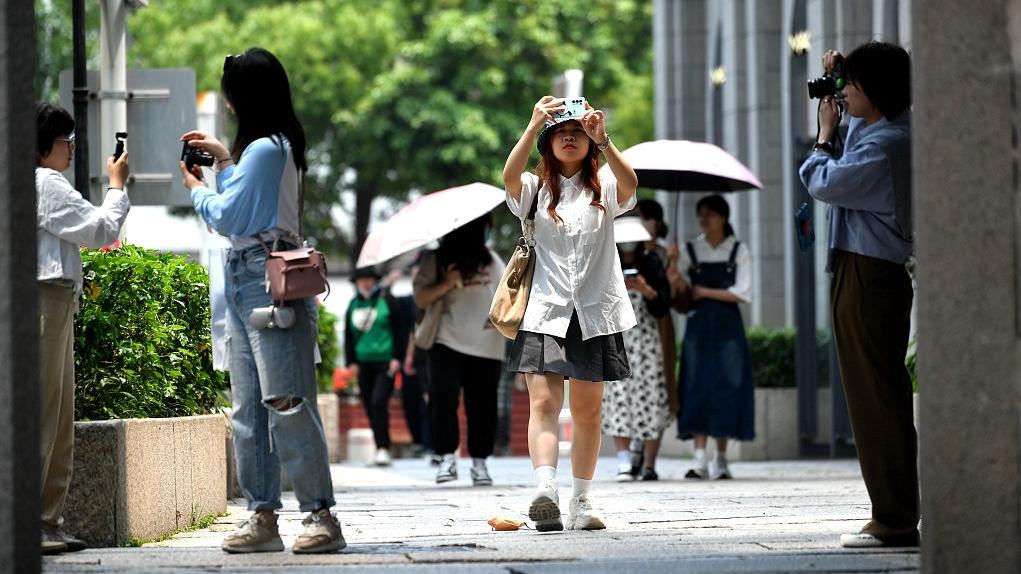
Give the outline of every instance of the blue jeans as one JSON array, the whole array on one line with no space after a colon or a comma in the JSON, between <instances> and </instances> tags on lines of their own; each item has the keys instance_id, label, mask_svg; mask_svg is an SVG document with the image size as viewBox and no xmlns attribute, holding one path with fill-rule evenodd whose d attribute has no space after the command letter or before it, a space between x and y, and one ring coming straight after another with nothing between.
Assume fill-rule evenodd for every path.
<instances>
[{"instance_id":1,"label":"blue jeans","mask_svg":"<svg viewBox=\"0 0 1021 574\"><path fill-rule=\"evenodd\" d=\"M280 470L282 464L291 480L302 511L310 512L335 505L324 432L316 401L316 379L314 357L317 328L317 310L314 298L289 302L296 315L295 325L289 329L268 328L258 329L249 324L252 309L272 305L265 286L266 253L262 245L238 251L230 250L225 267L225 292L227 300L227 325L229 368L234 407L233 416L234 445L240 486L249 502L249 511L280 509Z\"/></svg>"}]
</instances>

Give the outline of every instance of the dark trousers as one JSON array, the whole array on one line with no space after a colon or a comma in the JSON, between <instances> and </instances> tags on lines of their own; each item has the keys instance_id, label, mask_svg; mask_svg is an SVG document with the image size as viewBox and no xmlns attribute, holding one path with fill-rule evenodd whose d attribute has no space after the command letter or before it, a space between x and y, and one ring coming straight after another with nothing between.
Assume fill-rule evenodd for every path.
<instances>
[{"instance_id":1,"label":"dark trousers","mask_svg":"<svg viewBox=\"0 0 1021 574\"><path fill-rule=\"evenodd\" d=\"M401 395L404 415L413 443L424 448L430 448L429 426L427 420L427 407L424 397L419 372L415 374L402 373Z\"/></svg>"},{"instance_id":2,"label":"dark trousers","mask_svg":"<svg viewBox=\"0 0 1021 574\"><path fill-rule=\"evenodd\" d=\"M862 474L872 502L872 520L862 531L888 541L915 537L920 516L917 465L917 439L913 419L911 381L904 362L909 342L910 316L913 294L910 278L903 265L847 252L834 251L831 293L834 333L840 371Z\"/></svg>"},{"instance_id":3,"label":"dark trousers","mask_svg":"<svg viewBox=\"0 0 1021 574\"><path fill-rule=\"evenodd\" d=\"M359 362L358 381L361 399L372 429L377 448L389 448L391 443L389 429L389 401L393 392L394 380L388 373L388 362Z\"/></svg>"},{"instance_id":4,"label":"dark trousers","mask_svg":"<svg viewBox=\"0 0 1021 574\"><path fill-rule=\"evenodd\" d=\"M442 344L435 344L430 351L430 392L429 407L433 446L436 453L441 455L455 453L460 442L459 422L457 412L460 395L463 388L468 435L468 449L472 458L483 458L493 455L497 416L497 389L500 375L501 361L476 357L457 352Z\"/></svg>"}]
</instances>

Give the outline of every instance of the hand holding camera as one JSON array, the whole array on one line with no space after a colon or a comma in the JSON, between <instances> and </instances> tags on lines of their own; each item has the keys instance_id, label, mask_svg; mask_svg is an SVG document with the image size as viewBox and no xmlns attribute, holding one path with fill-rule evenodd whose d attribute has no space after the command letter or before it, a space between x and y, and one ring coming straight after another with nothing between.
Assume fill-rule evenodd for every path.
<instances>
[{"instance_id":1,"label":"hand holding camera","mask_svg":"<svg viewBox=\"0 0 1021 574\"><path fill-rule=\"evenodd\" d=\"M201 166L210 167L217 163L222 164L230 160L230 153L226 146L209 134L195 130L186 133L180 137L183 143L180 161L180 166L186 187L190 190L196 187L204 185L202 177Z\"/></svg>"},{"instance_id":2,"label":"hand holding camera","mask_svg":"<svg viewBox=\"0 0 1021 574\"><path fill-rule=\"evenodd\" d=\"M823 57L824 75L808 81L809 98L820 98L818 114L819 142L831 142L834 138L840 121L841 107L839 100L846 81L843 68L844 57L837 50L828 50Z\"/></svg>"},{"instance_id":3,"label":"hand holding camera","mask_svg":"<svg viewBox=\"0 0 1021 574\"><path fill-rule=\"evenodd\" d=\"M124 145L127 137L127 132L116 132L116 139L117 141L113 155L107 159L107 169L111 188L123 189L129 174L128 155L125 151Z\"/></svg>"}]
</instances>

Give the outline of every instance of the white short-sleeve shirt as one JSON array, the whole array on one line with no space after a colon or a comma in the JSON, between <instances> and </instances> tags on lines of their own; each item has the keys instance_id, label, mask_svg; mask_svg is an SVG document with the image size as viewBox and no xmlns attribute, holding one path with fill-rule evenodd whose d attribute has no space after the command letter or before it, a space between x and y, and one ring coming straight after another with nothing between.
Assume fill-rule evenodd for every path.
<instances>
[{"instance_id":1,"label":"white short-sleeve shirt","mask_svg":"<svg viewBox=\"0 0 1021 574\"><path fill-rule=\"evenodd\" d=\"M746 243L742 241L738 248L735 261L736 265L735 284L727 289L745 303L752 301L751 259L750 252ZM736 239L734 236L727 237L724 241L714 248L705 239L703 234L691 241L696 258L703 263L728 262ZM690 273L691 262L686 246L681 246L680 253L680 268L689 284L691 280Z\"/></svg>"},{"instance_id":2,"label":"white short-sleeve shirt","mask_svg":"<svg viewBox=\"0 0 1021 574\"><path fill-rule=\"evenodd\" d=\"M556 210L563 222L556 222L547 211L551 199L548 185L539 188L539 177L527 172L521 176L522 187L520 200L516 200L508 193L507 202L512 212L522 220L526 217L534 196L539 196L535 219L536 267L521 330L566 338L571 315L576 311L583 339L621 332L635 326L636 318L625 287L614 236L613 219L634 207L637 200L633 195L623 206L618 203L616 179L600 179L601 201L605 211L591 205L594 195L592 190L583 186L582 171L570 178L560 176L561 198Z\"/></svg>"}]
</instances>

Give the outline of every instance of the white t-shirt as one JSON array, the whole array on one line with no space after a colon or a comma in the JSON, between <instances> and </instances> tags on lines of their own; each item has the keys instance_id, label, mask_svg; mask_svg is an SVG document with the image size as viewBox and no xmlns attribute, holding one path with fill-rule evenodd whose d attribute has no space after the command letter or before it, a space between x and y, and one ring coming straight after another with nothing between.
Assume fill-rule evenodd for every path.
<instances>
[{"instance_id":1,"label":"white t-shirt","mask_svg":"<svg viewBox=\"0 0 1021 574\"><path fill-rule=\"evenodd\" d=\"M746 243L742 241L737 251L735 263L736 263L735 284L727 289L745 303L752 302L751 260L750 253ZM736 239L734 236L727 237L721 244L714 248L706 241L703 234L691 241L697 259L703 263L728 262ZM689 284L691 280L690 273L691 262L686 245L680 245L679 269L684 275Z\"/></svg>"},{"instance_id":2,"label":"white t-shirt","mask_svg":"<svg viewBox=\"0 0 1021 574\"><path fill-rule=\"evenodd\" d=\"M493 298L505 269L505 263L490 249L493 259L491 264L466 281L462 287L450 290L438 304L445 305L435 343L444 345L453 350L472 356L503 361L505 354L505 339L489 321L489 312ZM426 254L414 279L414 291L434 285L438 279L437 257L434 251Z\"/></svg>"},{"instance_id":3,"label":"white t-shirt","mask_svg":"<svg viewBox=\"0 0 1021 574\"><path fill-rule=\"evenodd\" d=\"M524 220L537 192L539 197L535 218L536 267L521 330L565 338L572 315L576 309L583 339L622 332L636 325L636 318L625 287L618 253L615 242L613 219L637 205L634 195L622 206L617 200L617 181L612 178L601 179L601 201L605 211L591 205L593 191L583 185L581 171L570 178L560 177L561 197L556 210L563 222L556 222L547 211L551 199L548 185L539 188L537 175L526 172L521 176L522 186L520 200L515 200L508 192L507 203L513 213Z\"/></svg>"}]
</instances>

